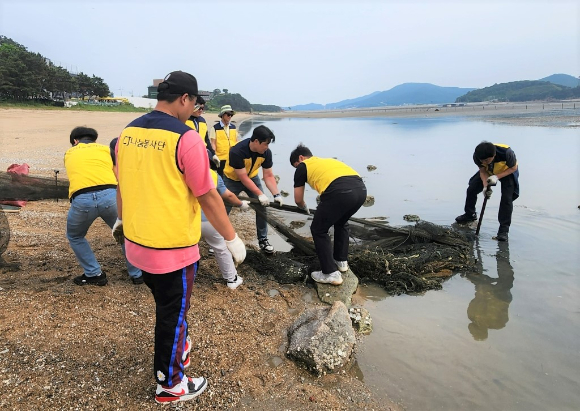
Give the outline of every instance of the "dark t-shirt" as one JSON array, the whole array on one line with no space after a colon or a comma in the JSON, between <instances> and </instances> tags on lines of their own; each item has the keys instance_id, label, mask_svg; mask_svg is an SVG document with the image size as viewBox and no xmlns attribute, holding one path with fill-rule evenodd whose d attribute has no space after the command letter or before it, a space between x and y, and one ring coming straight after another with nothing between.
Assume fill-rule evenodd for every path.
<instances>
[{"instance_id":1,"label":"dark t-shirt","mask_svg":"<svg viewBox=\"0 0 580 411\"><path fill-rule=\"evenodd\" d=\"M294 178L294 187L304 187L307 182L307 169L306 164L302 162L297 167L295 171Z\"/></svg>"},{"instance_id":2,"label":"dark t-shirt","mask_svg":"<svg viewBox=\"0 0 580 411\"><path fill-rule=\"evenodd\" d=\"M249 147L250 138L243 140L230 149L229 158L229 165L235 169L242 169L246 168L245 161L247 159L251 159L251 165L250 170L252 169L257 159L262 158L264 159L261 165L262 168L267 169L272 168L273 164L271 149L267 149L263 155L256 152L252 152Z\"/></svg>"},{"instance_id":3,"label":"dark t-shirt","mask_svg":"<svg viewBox=\"0 0 580 411\"><path fill-rule=\"evenodd\" d=\"M504 162L508 168L514 167L517 163L517 159L514 151L510 148L501 147L496 145L496 154L494 159L490 165L489 164L489 169L493 170L493 163ZM480 159L476 158L474 153L473 158L474 163L479 167L483 166Z\"/></svg>"}]
</instances>

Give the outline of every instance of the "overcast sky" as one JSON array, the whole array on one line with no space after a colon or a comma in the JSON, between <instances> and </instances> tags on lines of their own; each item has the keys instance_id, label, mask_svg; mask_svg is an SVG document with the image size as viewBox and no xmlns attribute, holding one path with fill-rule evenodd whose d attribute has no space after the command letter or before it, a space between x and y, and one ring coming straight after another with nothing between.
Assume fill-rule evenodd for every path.
<instances>
[{"instance_id":1,"label":"overcast sky","mask_svg":"<svg viewBox=\"0 0 580 411\"><path fill-rule=\"evenodd\" d=\"M172 70L184 70L196 76L201 90L228 89L230 93L239 93L251 102L284 106L315 102L325 104L389 89L401 83L422 82L445 86L480 88L503 82L538 79L556 73L580 76L580 1L555 0L497 1L371 1L367 0L337 1L181 1L124 0L62 1L0 0L0 33L72 71L102 77L116 95L145 95L154 78L162 78Z\"/></svg>"}]
</instances>

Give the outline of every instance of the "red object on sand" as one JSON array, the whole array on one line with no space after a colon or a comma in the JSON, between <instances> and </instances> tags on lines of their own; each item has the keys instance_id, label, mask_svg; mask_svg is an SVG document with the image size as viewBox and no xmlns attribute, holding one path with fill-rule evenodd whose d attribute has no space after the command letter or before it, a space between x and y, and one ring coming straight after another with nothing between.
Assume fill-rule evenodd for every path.
<instances>
[{"instance_id":1,"label":"red object on sand","mask_svg":"<svg viewBox=\"0 0 580 411\"><path fill-rule=\"evenodd\" d=\"M20 165L18 164L12 164L7 168L7 173L12 174L13 179L17 179L19 175L29 175L29 168L30 168L28 164L25 163ZM0 201L0 204L17 206L22 207L26 205L27 201L25 200L9 201L11 200Z\"/></svg>"}]
</instances>

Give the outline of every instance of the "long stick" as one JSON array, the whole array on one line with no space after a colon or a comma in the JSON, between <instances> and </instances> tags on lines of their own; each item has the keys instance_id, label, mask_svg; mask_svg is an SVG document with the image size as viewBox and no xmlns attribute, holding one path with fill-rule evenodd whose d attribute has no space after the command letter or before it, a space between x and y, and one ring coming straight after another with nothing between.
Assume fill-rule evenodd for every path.
<instances>
[{"instance_id":1,"label":"long stick","mask_svg":"<svg viewBox=\"0 0 580 411\"><path fill-rule=\"evenodd\" d=\"M406 228L399 228L390 226L382 223L351 217L349 220L360 224L378 228L397 234L407 236L410 234L410 230ZM446 238L434 238L430 235L421 233L420 231L414 231L413 235L427 240L446 245L454 246L458 245L457 242ZM305 211L296 206L286 205L281 206L276 202L270 202L270 207L273 209L294 212L302 214L306 214ZM238 196L239 200L244 200L256 205L260 203L258 200L242 196ZM315 213L317 209L310 209L311 214Z\"/></svg>"},{"instance_id":2,"label":"long stick","mask_svg":"<svg viewBox=\"0 0 580 411\"><path fill-rule=\"evenodd\" d=\"M305 239L301 236L297 234L292 230L288 228L281 222L268 212L262 207L258 205L252 205L252 207L256 213L262 216L271 225L275 228L289 240L293 245L299 249L306 255L312 256L316 254L314 245L310 242Z\"/></svg>"},{"instance_id":3,"label":"long stick","mask_svg":"<svg viewBox=\"0 0 580 411\"><path fill-rule=\"evenodd\" d=\"M480 229L482 222L486 206L488 198L485 194L484 196L484 200L480 214L480 216L475 234L476 236L479 235Z\"/></svg>"}]
</instances>

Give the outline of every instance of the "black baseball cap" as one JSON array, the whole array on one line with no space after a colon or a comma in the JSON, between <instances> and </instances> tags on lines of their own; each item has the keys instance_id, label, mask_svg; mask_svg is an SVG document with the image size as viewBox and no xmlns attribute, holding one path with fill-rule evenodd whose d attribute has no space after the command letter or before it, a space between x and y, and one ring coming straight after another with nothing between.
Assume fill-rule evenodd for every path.
<instances>
[{"instance_id":1,"label":"black baseball cap","mask_svg":"<svg viewBox=\"0 0 580 411\"><path fill-rule=\"evenodd\" d=\"M170 73L165 77L163 82L158 85L158 92L166 92L170 94L178 94L180 95L185 94L194 95L198 95L198 87L196 78L192 75L188 73L181 71L175 71Z\"/></svg>"}]
</instances>

